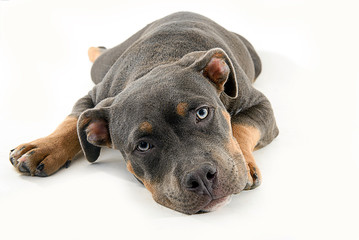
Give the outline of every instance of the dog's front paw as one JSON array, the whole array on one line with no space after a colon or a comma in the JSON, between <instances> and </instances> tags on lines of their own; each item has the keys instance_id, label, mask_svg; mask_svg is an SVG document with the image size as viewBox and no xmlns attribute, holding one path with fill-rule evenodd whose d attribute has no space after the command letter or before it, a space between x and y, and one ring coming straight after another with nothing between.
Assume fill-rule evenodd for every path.
<instances>
[{"instance_id":1,"label":"dog's front paw","mask_svg":"<svg viewBox=\"0 0 359 240\"><path fill-rule=\"evenodd\" d=\"M247 163L248 178L248 182L245 188L245 190L249 190L257 188L261 183L262 181L262 177L259 169L255 163L254 162L251 162Z\"/></svg>"},{"instance_id":2,"label":"dog's front paw","mask_svg":"<svg viewBox=\"0 0 359 240\"><path fill-rule=\"evenodd\" d=\"M35 176L40 176L42 177L50 175L55 172L63 166L68 167L70 160L71 156L69 155L68 148L65 144L58 139L54 137L45 137L26 144L23 144L14 149L10 153L10 161L13 166L19 171L24 174Z\"/></svg>"}]
</instances>

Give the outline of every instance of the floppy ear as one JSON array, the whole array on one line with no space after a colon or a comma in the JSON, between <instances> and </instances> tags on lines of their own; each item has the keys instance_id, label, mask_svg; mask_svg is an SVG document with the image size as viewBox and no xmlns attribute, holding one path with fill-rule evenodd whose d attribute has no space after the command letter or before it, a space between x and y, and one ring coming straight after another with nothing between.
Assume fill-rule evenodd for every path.
<instances>
[{"instance_id":1,"label":"floppy ear","mask_svg":"<svg viewBox=\"0 0 359 240\"><path fill-rule=\"evenodd\" d=\"M106 146L111 148L112 144L109 129L109 107L103 107L101 108L96 108L87 110L80 115L78 122L77 129L80 142L84 154L88 161L93 162L97 160L100 154L101 148L102 147Z\"/></svg>"},{"instance_id":2,"label":"floppy ear","mask_svg":"<svg viewBox=\"0 0 359 240\"><path fill-rule=\"evenodd\" d=\"M219 93L225 92L229 97L234 98L238 97L238 87L234 68L231 61L228 56L223 49L219 48L215 48L205 52L196 60L192 65L196 70L201 72L210 82L212 82L217 89ZM198 55L197 53L192 56Z\"/></svg>"}]
</instances>

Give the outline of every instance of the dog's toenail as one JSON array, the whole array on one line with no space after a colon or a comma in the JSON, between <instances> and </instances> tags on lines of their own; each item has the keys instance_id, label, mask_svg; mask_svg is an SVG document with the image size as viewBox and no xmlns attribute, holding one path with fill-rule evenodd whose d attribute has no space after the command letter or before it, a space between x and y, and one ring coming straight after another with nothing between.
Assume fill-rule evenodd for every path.
<instances>
[{"instance_id":1,"label":"dog's toenail","mask_svg":"<svg viewBox=\"0 0 359 240\"><path fill-rule=\"evenodd\" d=\"M253 176L254 181L256 179L258 179L258 177L257 173L254 173Z\"/></svg>"},{"instance_id":2,"label":"dog's toenail","mask_svg":"<svg viewBox=\"0 0 359 240\"><path fill-rule=\"evenodd\" d=\"M18 150L21 151L25 149L25 146L23 146L23 147Z\"/></svg>"},{"instance_id":3,"label":"dog's toenail","mask_svg":"<svg viewBox=\"0 0 359 240\"><path fill-rule=\"evenodd\" d=\"M12 149L11 151L10 149L10 153L11 153L16 149Z\"/></svg>"},{"instance_id":4,"label":"dog's toenail","mask_svg":"<svg viewBox=\"0 0 359 240\"><path fill-rule=\"evenodd\" d=\"M15 161L14 157L10 157L10 161L13 166L14 164L14 159Z\"/></svg>"},{"instance_id":5,"label":"dog's toenail","mask_svg":"<svg viewBox=\"0 0 359 240\"><path fill-rule=\"evenodd\" d=\"M44 164L42 163L38 165L36 169L39 171L42 171L44 168Z\"/></svg>"},{"instance_id":6,"label":"dog's toenail","mask_svg":"<svg viewBox=\"0 0 359 240\"><path fill-rule=\"evenodd\" d=\"M17 161L20 163L21 162L25 162L27 159L27 155L24 155L20 157Z\"/></svg>"},{"instance_id":7,"label":"dog's toenail","mask_svg":"<svg viewBox=\"0 0 359 240\"><path fill-rule=\"evenodd\" d=\"M25 163L21 163L19 166L20 173L21 172L30 172L26 164Z\"/></svg>"},{"instance_id":8,"label":"dog's toenail","mask_svg":"<svg viewBox=\"0 0 359 240\"><path fill-rule=\"evenodd\" d=\"M66 168L68 168L70 166L71 162L71 160L67 160L64 166Z\"/></svg>"},{"instance_id":9,"label":"dog's toenail","mask_svg":"<svg viewBox=\"0 0 359 240\"><path fill-rule=\"evenodd\" d=\"M43 171L36 169L38 170L36 170L34 175L41 177L47 177L48 175Z\"/></svg>"},{"instance_id":10,"label":"dog's toenail","mask_svg":"<svg viewBox=\"0 0 359 240\"><path fill-rule=\"evenodd\" d=\"M29 156L30 156L34 154L35 152L36 151L32 151L26 154Z\"/></svg>"}]
</instances>

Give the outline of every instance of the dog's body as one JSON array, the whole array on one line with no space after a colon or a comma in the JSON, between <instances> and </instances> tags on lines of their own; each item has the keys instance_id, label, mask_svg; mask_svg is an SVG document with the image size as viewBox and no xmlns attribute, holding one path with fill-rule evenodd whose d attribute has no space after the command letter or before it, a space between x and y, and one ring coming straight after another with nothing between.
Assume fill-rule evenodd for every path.
<instances>
[{"instance_id":1,"label":"dog's body","mask_svg":"<svg viewBox=\"0 0 359 240\"><path fill-rule=\"evenodd\" d=\"M261 176L251 152L268 144L277 136L278 132L270 103L263 94L253 88L252 84L261 71L260 59L249 42L242 37L226 30L207 18L196 14L183 12L171 15L150 24L121 44L100 54L100 48L91 72L95 87L84 97L76 103L71 114L58 128L55 132L47 137L22 145L11 151L10 160L15 167L22 172L44 177L55 172L82 149L87 159L92 162L98 158L101 147L105 146L120 150L126 160L128 170L140 180L152 194L155 200L165 206L187 214L213 210L228 200L230 196L243 190L257 187L261 181Z\"/></svg>"}]
</instances>

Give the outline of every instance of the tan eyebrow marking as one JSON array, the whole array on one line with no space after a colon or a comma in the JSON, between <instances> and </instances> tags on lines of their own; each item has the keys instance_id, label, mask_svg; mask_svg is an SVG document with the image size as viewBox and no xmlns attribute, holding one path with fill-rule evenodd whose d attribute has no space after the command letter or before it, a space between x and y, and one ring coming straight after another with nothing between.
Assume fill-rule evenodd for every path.
<instances>
[{"instance_id":1,"label":"tan eyebrow marking","mask_svg":"<svg viewBox=\"0 0 359 240\"><path fill-rule=\"evenodd\" d=\"M187 103L183 102L182 102L178 104L176 108L176 110L177 114L181 116L185 116L187 111L188 105Z\"/></svg>"},{"instance_id":2,"label":"tan eyebrow marking","mask_svg":"<svg viewBox=\"0 0 359 240\"><path fill-rule=\"evenodd\" d=\"M152 132L152 128L153 128L151 124L149 122L145 121L146 122L142 122L140 125L140 130L147 133L151 133Z\"/></svg>"}]
</instances>

